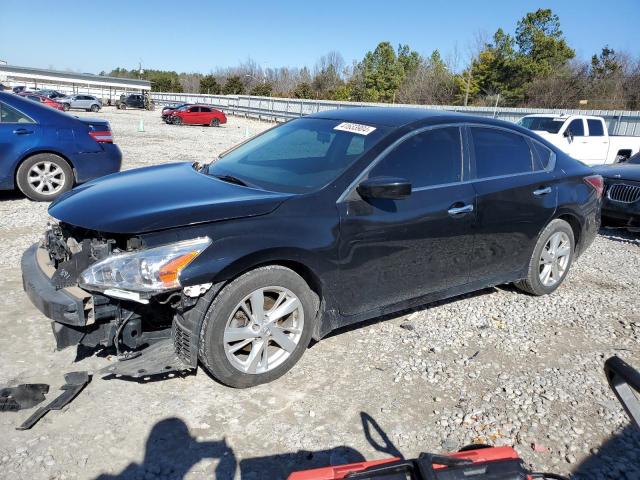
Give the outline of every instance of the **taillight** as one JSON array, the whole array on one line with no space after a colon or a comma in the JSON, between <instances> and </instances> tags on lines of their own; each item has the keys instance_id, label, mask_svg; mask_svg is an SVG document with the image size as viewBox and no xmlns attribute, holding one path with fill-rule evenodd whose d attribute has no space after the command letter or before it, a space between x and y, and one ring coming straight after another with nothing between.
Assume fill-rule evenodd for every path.
<instances>
[{"instance_id":1,"label":"taillight","mask_svg":"<svg viewBox=\"0 0 640 480\"><path fill-rule=\"evenodd\" d=\"M602 175L592 175L584 178L585 182L594 188L599 198L603 196L602 195L604 190L604 183Z\"/></svg>"},{"instance_id":2,"label":"taillight","mask_svg":"<svg viewBox=\"0 0 640 480\"><path fill-rule=\"evenodd\" d=\"M101 143L113 143L113 136L108 125L106 126L100 126L97 128L95 126L91 125L88 133L96 142ZM102 128L101 130L97 129Z\"/></svg>"}]
</instances>

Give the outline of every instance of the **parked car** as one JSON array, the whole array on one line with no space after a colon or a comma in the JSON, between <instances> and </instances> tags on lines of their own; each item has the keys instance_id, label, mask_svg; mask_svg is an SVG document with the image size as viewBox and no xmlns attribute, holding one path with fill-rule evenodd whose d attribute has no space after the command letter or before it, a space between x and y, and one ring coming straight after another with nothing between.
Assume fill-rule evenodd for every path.
<instances>
[{"instance_id":1,"label":"parked car","mask_svg":"<svg viewBox=\"0 0 640 480\"><path fill-rule=\"evenodd\" d=\"M17 187L29 198L40 201L51 201L77 184L105 175L119 171L121 162L121 152L114 143L109 123L103 120L95 119L77 118L52 109L21 96L0 92L0 190L10 190Z\"/></svg>"},{"instance_id":2,"label":"parked car","mask_svg":"<svg viewBox=\"0 0 640 480\"><path fill-rule=\"evenodd\" d=\"M637 153L626 162L609 166L595 167L596 171L604 177L605 187L605 192L602 209L602 220L604 225L626 228L636 230L640 229L640 153Z\"/></svg>"},{"instance_id":3,"label":"parked car","mask_svg":"<svg viewBox=\"0 0 640 480\"><path fill-rule=\"evenodd\" d=\"M606 123L602 117L579 115L564 115L536 114L526 116L519 120L518 124L535 132L571 156L589 165L611 164L625 161L640 150L640 137L628 136L617 136L609 135Z\"/></svg>"},{"instance_id":4,"label":"parked car","mask_svg":"<svg viewBox=\"0 0 640 480\"><path fill-rule=\"evenodd\" d=\"M63 105L65 111L72 109L82 109L87 111L98 112L102 107L102 102L97 98L93 96L89 95L78 94L65 97L57 100Z\"/></svg>"},{"instance_id":5,"label":"parked car","mask_svg":"<svg viewBox=\"0 0 640 480\"><path fill-rule=\"evenodd\" d=\"M121 95L119 101L115 102L118 109L135 108L150 110L155 110L155 104L150 98L148 94L144 93L138 94Z\"/></svg>"},{"instance_id":6,"label":"parked car","mask_svg":"<svg viewBox=\"0 0 640 480\"><path fill-rule=\"evenodd\" d=\"M192 104L186 103L182 103L180 104L168 105L163 107L161 112L161 116L162 120L166 122L171 113L177 109L191 105Z\"/></svg>"},{"instance_id":7,"label":"parked car","mask_svg":"<svg viewBox=\"0 0 640 480\"><path fill-rule=\"evenodd\" d=\"M47 89L45 90L40 90L39 93L40 94L52 99L61 99L68 96L67 94L60 92L56 90Z\"/></svg>"},{"instance_id":8,"label":"parked car","mask_svg":"<svg viewBox=\"0 0 640 480\"><path fill-rule=\"evenodd\" d=\"M189 125L208 125L214 127L216 127L227 122L227 118L223 112L212 107L204 105L187 105L172 111L168 116L166 121L175 125L180 125L184 124Z\"/></svg>"},{"instance_id":9,"label":"parked car","mask_svg":"<svg viewBox=\"0 0 640 480\"><path fill-rule=\"evenodd\" d=\"M22 92L17 95L23 97L36 102L41 103L57 110L65 110L62 104L45 96L40 95L32 92Z\"/></svg>"},{"instance_id":10,"label":"parked car","mask_svg":"<svg viewBox=\"0 0 640 480\"><path fill-rule=\"evenodd\" d=\"M591 244L599 228L602 177L529 130L499 120L417 109L385 108L357 108L321 112L282 124L226 152L208 165L181 163L160 165L116 174L73 190L50 205L49 214L60 222L47 231L45 243L33 245L22 258L23 284L34 305L53 321L58 349L75 344L115 346L117 352L140 349L140 357L108 366L109 374L137 377L196 367L199 360L217 380L234 387L247 387L275 380L298 362L312 337L317 340L339 327L489 286L514 282L521 290L534 295L550 294L562 284L573 261Z\"/></svg>"}]
</instances>

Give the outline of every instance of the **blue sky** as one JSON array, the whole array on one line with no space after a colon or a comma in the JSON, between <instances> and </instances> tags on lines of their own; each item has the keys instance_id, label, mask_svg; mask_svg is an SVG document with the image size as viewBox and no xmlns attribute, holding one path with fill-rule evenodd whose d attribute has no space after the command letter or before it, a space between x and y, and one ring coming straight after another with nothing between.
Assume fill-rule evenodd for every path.
<instances>
[{"instance_id":1,"label":"blue sky","mask_svg":"<svg viewBox=\"0 0 640 480\"><path fill-rule=\"evenodd\" d=\"M94 73L120 66L131 68L142 59L143 67L207 73L217 66L231 66L250 57L266 67L313 65L320 56L331 50L340 50L347 63L360 58L381 41L389 41L393 44L405 43L425 55L437 48L445 56L457 49L463 57L477 32L484 31L490 35L500 26L512 33L517 22L526 12L547 6L560 16L562 28L570 44L581 58L588 58L606 44L617 50L639 55L640 0L575 0L541 1L519 0L433 0L427 1L377 0L355 1L351 0L215 1L131 1L109 0L105 2L0 0L0 59L15 65L74 70Z\"/></svg>"}]
</instances>

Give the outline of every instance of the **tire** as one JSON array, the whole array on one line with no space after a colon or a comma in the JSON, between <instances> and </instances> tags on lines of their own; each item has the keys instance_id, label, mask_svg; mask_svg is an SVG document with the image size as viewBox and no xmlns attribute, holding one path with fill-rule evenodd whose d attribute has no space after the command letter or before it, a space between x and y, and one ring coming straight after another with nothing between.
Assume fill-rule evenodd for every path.
<instances>
[{"instance_id":1,"label":"tire","mask_svg":"<svg viewBox=\"0 0 640 480\"><path fill-rule=\"evenodd\" d=\"M527 277L515 283L516 287L527 293L538 296L549 294L556 290L565 279L573 260L575 249L575 240L572 228L565 220L555 219L549 223L540 235L532 254L529 264ZM561 239L557 249L551 256L552 246L555 239ZM560 256L560 252L565 252L565 247L568 247L568 253ZM556 269L552 267L555 260ZM544 278L546 273L549 278ZM546 252L543 258L543 251Z\"/></svg>"},{"instance_id":2,"label":"tire","mask_svg":"<svg viewBox=\"0 0 640 480\"><path fill-rule=\"evenodd\" d=\"M314 329L318 307L318 298L300 275L285 267L272 265L255 269L244 274L225 286L212 301L204 316L200 337L199 352L200 361L213 377L225 385L235 388L246 388L273 381L286 373L300 358L308 346ZM251 298L258 293L257 306L261 303L265 315L256 315L265 319L265 323L253 322L247 311L253 317ZM286 304L296 306L292 312L270 323L267 317L269 312L274 312ZM225 340L234 328L243 339ZM277 306L273 298L281 298L275 290L279 290L284 299ZM287 348L282 347L277 343L276 336L285 341ZM246 346L233 353L228 351L241 344ZM268 348L265 362L263 346L266 342ZM251 354L256 353L257 362L251 362ZM279 335L271 336L273 326ZM247 365L242 369L241 361ZM242 310L239 305L244 305L246 309ZM241 330L252 332L247 334Z\"/></svg>"},{"instance_id":3,"label":"tire","mask_svg":"<svg viewBox=\"0 0 640 480\"><path fill-rule=\"evenodd\" d=\"M99 105L98 105L95 104L91 106L90 111L94 112L94 113L99 111L100 109Z\"/></svg>"},{"instance_id":4,"label":"tire","mask_svg":"<svg viewBox=\"0 0 640 480\"><path fill-rule=\"evenodd\" d=\"M175 125L182 125L182 120L181 118L176 116L177 117L173 117L172 122Z\"/></svg>"},{"instance_id":5,"label":"tire","mask_svg":"<svg viewBox=\"0 0 640 480\"><path fill-rule=\"evenodd\" d=\"M213 119L212 119L209 125L209 126L214 127L219 127L220 125L220 120L216 118L215 118Z\"/></svg>"},{"instance_id":6,"label":"tire","mask_svg":"<svg viewBox=\"0 0 640 480\"><path fill-rule=\"evenodd\" d=\"M126 105L127 104L121 103L118 105L118 109L125 110L127 108Z\"/></svg>"},{"instance_id":7,"label":"tire","mask_svg":"<svg viewBox=\"0 0 640 480\"><path fill-rule=\"evenodd\" d=\"M63 111L69 111L70 109L70 104L66 103L63 103Z\"/></svg>"},{"instance_id":8,"label":"tire","mask_svg":"<svg viewBox=\"0 0 640 480\"><path fill-rule=\"evenodd\" d=\"M69 164L61 157L57 155L49 153L41 153L25 159L19 167L16 175L17 185L21 192L29 198L36 201L52 201L61 194L71 189L74 181L73 172ZM49 182L41 180L33 180L43 178L38 176L38 172L49 173Z\"/></svg>"}]
</instances>

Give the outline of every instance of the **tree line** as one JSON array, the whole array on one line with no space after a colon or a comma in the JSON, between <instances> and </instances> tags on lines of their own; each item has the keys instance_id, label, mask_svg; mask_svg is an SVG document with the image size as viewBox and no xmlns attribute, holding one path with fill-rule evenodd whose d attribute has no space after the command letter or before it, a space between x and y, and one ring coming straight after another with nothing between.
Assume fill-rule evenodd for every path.
<instances>
[{"instance_id":1,"label":"tree line","mask_svg":"<svg viewBox=\"0 0 640 480\"><path fill-rule=\"evenodd\" d=\"M516 106L551 108L579 108L640 110L640 59L604 46L589 59L578 59L563 34L558 16L547 8L525 14L517 23L512 34L500 28L490 37L477 33L464 58L456 48L445 60L437 49L428 55L422 55L407 45L392 46L389 42L381 42L361 60L348 65L338 51L332 51L321 57L312 68L265 68L250 59L234 67L218 68L208 74L155 70L118 69L100 73L118 77L143 78L151 81L152 91L218 94L235 94L349 101L441 105Z\"/></svg>"}]
</instances>

